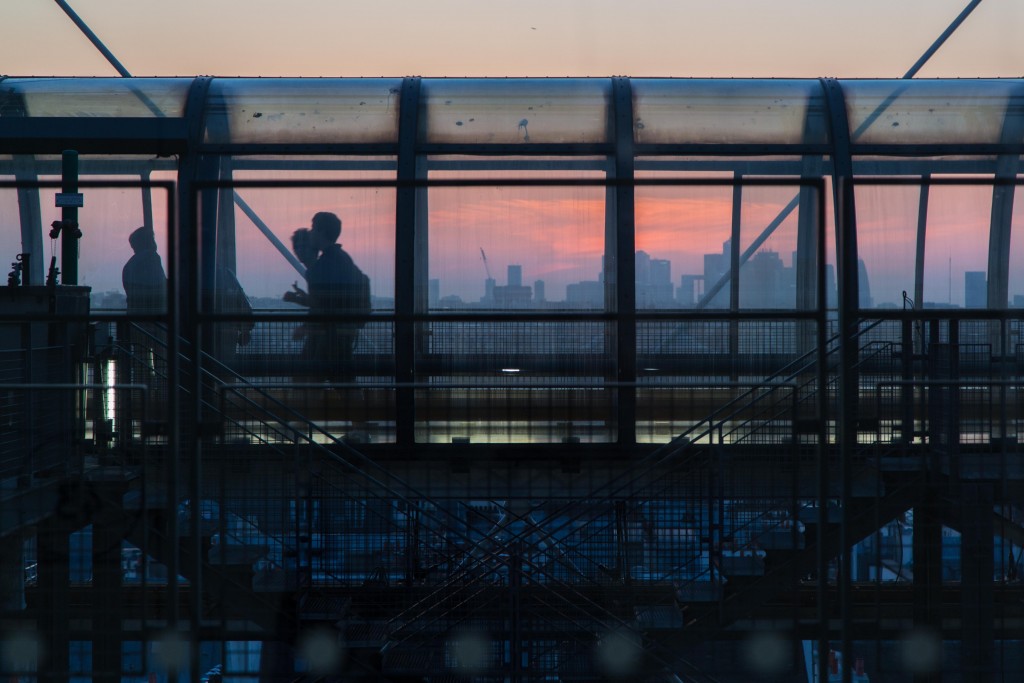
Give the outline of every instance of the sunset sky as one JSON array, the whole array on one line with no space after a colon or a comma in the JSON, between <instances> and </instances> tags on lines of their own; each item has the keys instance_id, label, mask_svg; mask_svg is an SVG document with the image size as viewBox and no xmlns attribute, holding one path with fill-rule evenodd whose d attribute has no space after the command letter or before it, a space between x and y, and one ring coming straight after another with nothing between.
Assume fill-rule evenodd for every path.
<instances>
[{"instance_id":1,"label":"sunset sky","mask_svg":"<svg viewBox=\"0 0 1024 683\"><path fill-rule=\"evenodd\" d=\"M670 0L521 0L517 2L456 0L345 2L341 0L69 0L71 5L134 76L519 76L900 77L967 4L967 0L719 0L715 2ZM481 246L488 252L492 273L502 285L508 263L524 262L524 285L545 278L550 299L561 299L566 283L597 278L603 246L604 196L595 187L543 192L535 188L464 192L456 188L431 191L431 273L445 273L440 294L458 293L472 299L482 294ZM314 209L336 210L344 216L346 231L341 240L374 279L376 293L386 297L394 276L393 191L368 189L337 196L248 192L246 198L287 245L291 230L305 224ZM3 0L0 10L0 72L13 76L112 76L116 73L53 0ZM719 252L729 232L729 192L660 192L647 188L637 196L637 247L673 262L673 281L684 273L700 273L702 254ZM1019 77L1024 74L1024 43L1017 34L1024 23L1024 4L1017 0L985 0L921 72L918 77ZM962 299L962 271L986 268L985 240L958 247L953 237L966 222L987 224L988 201L978 190L935 195L935 228L930 228L926 283L929 298ZM898 236L914 220L893 207L914 207L914 201L866 189L861 204L862 253L872 269L894 275L877 303L912 287L912 238ZM97 289L117 288L120 270L109 263L129 254L123 238L141 218L112 197L105 213L97 196L91 202L93 220L110 228L83 246L83 277ZM249 222L239 218L240 237L253 239L238 274L252 296L275 296L297 276ZM752 235L791 198L776 195L751 198L744 214ZM787 222L769 245L789 265L793 229ZM0 217L12 209L0 200ZM1011 246L1024 255L1024 243ZM1024 291L1023 280L1010 288Z\"/></svg>"},{"instance_id":2,"label":"sunset sky","mask_svg":"<svg viewBox=\"0 0 1024 683\"><path fill-rule=\"evenodd\" d=\"M966 4L967 0L634 0L432 0L428 2L408 0L68 0L71 5L133 75L310 76L532 76L901 77ZM52 0L4 0L0 9L0 72L10 75L117 75ZM921 73L921 77L1021 76L1024 72L1024 43L1018 34L1024 22L1024 4L1016 0L985 0Z\"/></svg>"}]
</instances>

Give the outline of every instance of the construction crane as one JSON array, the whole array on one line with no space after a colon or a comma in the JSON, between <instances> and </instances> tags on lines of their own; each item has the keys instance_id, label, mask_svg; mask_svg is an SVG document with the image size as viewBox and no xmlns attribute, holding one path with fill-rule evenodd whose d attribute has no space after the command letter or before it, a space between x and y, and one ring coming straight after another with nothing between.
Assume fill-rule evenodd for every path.
<instances>
[{"instance_id":1,"label":"construction crane","mask_svg":"<svg viewBox=\"0 0 1024 683\"><path fill-rule=\"evenodd\" d=\"M489 270L489 267L485 252L481 246L480 251L485 269L486 274L488 279L493 279Z\"/></svg>"}]
</instances>

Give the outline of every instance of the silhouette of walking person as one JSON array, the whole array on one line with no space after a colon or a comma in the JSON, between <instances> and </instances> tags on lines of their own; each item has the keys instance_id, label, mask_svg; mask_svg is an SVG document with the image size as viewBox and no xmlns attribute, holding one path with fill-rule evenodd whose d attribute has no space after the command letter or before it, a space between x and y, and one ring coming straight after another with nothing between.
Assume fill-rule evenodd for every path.
<instances>
[{"instance_id":1,"label":"silhouette of walking person","mask_svg":"<svg viewBox=\"0 0 1024 683\"><path fill-rule=\"evenodd\" d=\"M312 218L311 229L312 246L321 254L307 271L309 311L311 315L328 318L313 323L304 351L305 359L321 363L327 368L326 379L335 382L352 382L355 376L352 360L353 349L360 330L366 321L357 318L370 313L370 291L369 280L337 242L341 234L342 222L334 213L319 212Z\"/></svg>"}]
</instances>

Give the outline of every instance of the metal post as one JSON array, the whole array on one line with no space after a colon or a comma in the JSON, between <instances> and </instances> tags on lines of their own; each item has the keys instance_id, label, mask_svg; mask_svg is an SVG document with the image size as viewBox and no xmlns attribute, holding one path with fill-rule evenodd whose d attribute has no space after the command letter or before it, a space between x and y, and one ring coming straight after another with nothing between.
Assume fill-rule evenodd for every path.
<instances>
[{"instance_id":1,"label":"metal post","mask_svg":"<svg viewBox=\"0 0 1024 683\"><path fill-rule=\"evenodd\" d=\"M417 264L422 262L417 252L417 246L425 243L429 237L418 235L429 227L417 225L417 178L416 139L418 132L418 116L420 81L414 78L404 80L400 97L399 124L399 147L397 163L395 283L395 381L399 384L413 382L415 375L416 326L412 318L417 312ZM396 442L409 447L414 441L415 407L415 392L408 387L396 390Z\"/></svg>"},{"instance_id":2,"label":"metal post","mask_svg":"<svg viewBox=\"0 0 1024 683\"><path fill-rule=\"evenodd\" d=\"M828 513L830 472L829 463L830 446L829 441L829 405L830 399L828 365L828 307L826 283L826 252L824 184L818 185L817 218L816 269L817 297L817 363L816 368L818 389L817 480L817 496L818 508L816 538L817 603L818 639L818 675L820 682L828 679L826 654L829 648L829 620L830 614L827 585L828 581L829 558L825 550L829 522Z\"/></svg>"},{"instance_id":3,"label":"metal post","mask_svg":"<svg viewBox=\"0 0 1024 683\"><path fill-rule=\"evenodd\" d=\"M741 237L742 207L742 176L739 172L734 177L732 200L731 233L729 255L730 260L729 311L733 313L738 312L740 307L740 283L739 272L741 265L740 247ZM739 354L739 322L733 318L729 323L729 359L737 359ZM730 370L730 380L739 381L735 363Z\"/></svg>"},{"instance_id":4,"label":"metal post","mask_svg":"<svg viewBox=\"0 0 1024 683\"><path fill-rule=\"evenodd\" d=\"M606 246L606 253L614 254L616 328L615 332L617 379L621 384L618 390L616 424L619 444L628 447L634 445L636 438L636 389L632 386L637 376L636 352L637 348L634 189L635 166L633 129L632 90L629 79L616 77L613 81L614 123L614 178L616 183L614 189L614 243ZM606 267L606 279L613 268Z\"/></svg>"},{"instance_id":5,"label":"metal post","mask_svg":"<svg viewBox=\"0 0 1024 683\"><path fill-rule=\"evenodd\" d=\"M992 483L962 485L961 512L962 523L961 536L962 595L961 599L962 649L962 670L966 679L980 683L993 682L994 638L994 535L995 531L993 521L994 493Z\"/></svg>"},{"instance_id":6,"label":"metal post","mask_svg":"<svg viewBox=\"0 0 1024 683\"><path fill-rule=\"evenodd\" d=\"M837 280L839 291L839 394L837 424L838 429L840 498L842 519L840 526L840 567L839 590L843 661L842 683L849 683L851 679L849 661L852 645L850 624L852 616L851 571L851 552L854 540L850 533L852 460L857 442L857 419L859 394L857 364L859 350L857 338L859 309L858 260L850 131L845 101L839 83L832 79L823 79L823 85L831 123L832 142L834 151L834 179L833 184L837 258Z\"/></svg>"},{"instance_id":7,"label":"metal post","mask_svg":"<svg viewBox=\"0 0 1024 683\"><path fill-rule=\"evenodd\" d=\"M63 276L62 281L64 285L78 285L78 206L73 202L64 202L62 206L62 251L61 264ZM62 154L62 195L77 195L79 187L79 160L77 151L71 150L65 150Z\"/></svg>"}]
</instances>

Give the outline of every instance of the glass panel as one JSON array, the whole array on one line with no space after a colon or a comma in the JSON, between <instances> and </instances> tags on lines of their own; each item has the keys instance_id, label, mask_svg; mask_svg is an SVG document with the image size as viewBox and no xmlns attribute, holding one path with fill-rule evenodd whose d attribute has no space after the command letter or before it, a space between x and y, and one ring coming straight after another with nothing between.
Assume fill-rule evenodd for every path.
<instances>
[{"instance_id":1,"label":"glass panel","mask_svg":"<svg viewBox=\"0 0 1024 683\"><path fill-rule=\"evenodd\" d=\"M915 186L857 185L856 192L858 254L862 265L859 275L860 294L859 303L861 308L904 308L903 292L909 297L906 307L912 307L915 300L915 272L918 214L920 188ZM935 303L927 299L919 305Z\"/></svg>"},{"instance_id":2,"label":"glass panel","mask_svg":"<svg viewBox=\"0 0 1024 683\"><path fill-rule=\"evenodd\" d=\"M220 227L221 240L233 239L238 246L235 265L239 282L258 308L277 309L288 308L281 296L296 286L304 289L304 276L274 244L275 240L292 252L293 234L301 228L309 229L313 215L319 212L335 213L341 221L341 233L338 242L371 281L371 305L374 310L393 309L394 292L395 216L395 191L393 187L380 186L354 187L293 187L285 188L239 187L235 194L238 200L233 202L233 235L228 236L226 224ZM352 181L359 183L376 180L394 183L379 171L284 172L237 171L232 175L235 181L260 180ZM262 231L259 223L270 229L273 240Z\"/></svg>"},{"instance_id":3,"label":"glass panel","mask_svg":"<svg viewBox=\"0 0 1024 683\"><path fill-rule=\"evenodd\" d=\"M706 442L711 439L729 442L776 443L792 438L793 387L781 385L773 389L758 386L761 379L781 369L815 344L815 325L811 321L767 320L729 321L690 320L669 322L643 321L638 323L638 378L641 386L637 394L637 435L641 442L662 443L682 435L691 441ZM708 432L709 418L727 419L713 434Z\"/></svg>"},{"instance_id":4,"label":"glass panel","mask_svg":"<svg viewBox=\"0 0 1024 683\"><path fill-rule=\"evenodd\" d=\"M0 116L68 117L183 117L188 92L193 79L179 78L45 78L31 79L9 78L0 82ZM26 113L20 112L23 101Z\"/></svg>"},{"instance_id":5,"label":"glass panel","mask_svg":"<svg viewBox=\"0 0 1024 683\"><path fill-rule=\"evenodd\" d=\"M634 132L636 142L641 144L704 143L733 144L754 143L765 144L798 143L815 144L827 142L823 116L821 85L815 80L659 80L633 79L635 125Z\"/></svg>"},{"instance_id":6,"label":"glass panel","mask_svg":"<svg viewBox=\"0 0 1024 683\"><path fill-rule=\"evenodd\" d=\"M792 309L797 307L797 278L796 271L798 236L798 187L745 186L742 191L740 268L739 281L739 304L741 308L766 309ZM811 229L816 231L817 218L812 216ZM813 249L813 235L805 248ZM813 279L804 286L813 287ZM813 302L813 294L807 301ZM808 255L813 260L813 253Z\"/></svg>"},{"instance_id":7,"label":"glass panel","mask_svg":"<svg viewBox=\"0 0 1024 683\"><path fill-rule=\"evenodd\" d=\"M201 216L216 223L216 244L204 248L206 258L216 255L216 263L207 265L214 281L207 291L215 314L239 317L211 323L204 334L209 367L227 381L223 403L231 419L227 428L232 439L277 443L294 438L293 426L313 419L319 426L306 437L325 443L338 439L386 442L394 440L394 398L392 389L370 388L371 383L390 382L394 375L392 321L347 318L394 309L395 216L394 161L389 171L372 167L366 170L295 170L295 164L263 162L273 170L234 170L234 181L381 182L381 186L295 187L241 187L231 190L201 192ZM331 214L340 220L340 234L319 245L311 229L318 215ZM302 320L306 313L333 317L329 320ZM323 160L339 166L356 165L349 159ZM254 381L258 387L246 387L239 377ZM364 296L370 307L361 308Z\"/></svg>"},{"instance_id":8,"label":"glass panel","mask_svg":"<svg viewBox=\"0 0 1024 683\"><path fill-rule=\"evenodd\" d=\"M729 244L732 228L732 189L729 185L699 186L639 185L635 191L637 266L637 308L729 308ZM704 172L700 173L638 172L637 179L670 179L731 178L731 174ZM673 290L670 298L664 284L666 275ZM655 264L653 275L650 269L651 262Z\"/></svg>"},{"instance_id":9,"label":"glass panel","mask_svg":"<svg viewBox=\"0 0 1024 683\"><path fill-rule=\"evenodd\" d=\"M419 359L419 371L429 374L429 382L444 386L417 391L417 441L436 443L485 443L606 442L615 437L612 427L615 392L602 386L611 370L609 343L614 327L604 322L540 321L497 322L484 320L477 322L437 322L431 323L428 352Z\"/></svg>"},{"instance_id":10,"label":"glass panel","mask_svg":"<svg viewBox=\"0 0 1024 683\"><path fill-rule=\"evenodd\" d=\"M79 284L92 287L92 302L98 307L106 309L124 309L127 303L125 287L133 281L129 271L137 271L138 267L128 268L127 263L146 264L142 267L155 278L157 261L166 276L168 261L168 203L176 200L164 188L151 191L152 229L157 249L156 256L135 257L129 238L135 230L146 224L144 190L137 188L88 188L84 190L85 205L78 213L83 236L80 242L79 271ZM60 209L48 207L44 201L44 226L60 217ZM58 241L48 244L47 248L60 256L61 249ZM166 176L152 180L169 180L174 177L169 174L158 174ZM156 312L162 312L163 306L158 306ZM49 242L44 234L44 244Z\"/></svg>"},{"instance_id":11,"label":"glass panel","mask_svg":"<svg viewBox=\"0 0 1024 683\"><path fill-rule=\"evenodd\" d=\"M987 308L987 276L992 197L992 188L983 186L934 186L930 189L924 270L924 283L925 301L958 307Z\"/></svg>"},{"instance_id":12,"label":"glass panel","mask_svg":"<svg viewBox=\"0 0 1024 683\"><path fill-rule=\"evenodd\" d=\"M439 171L431 174L431 180L495 180L494 186L436 187L429 189L429 269L438 297L430 297L432 308L523 309L571 308L599 309L604 307L603 259L605 251L605 188L598 186L502 186L501 179L546 181L605 178L599 171L486 170L482 171Z\"/></svg>"},{"instance_id":13,"label":"glass panel","mask_svg":"<svg viewBox=\"0 0 1024 683\"><path fill-rule=\"evenodd\" d=\"M204 122L204 141L208 143L258 143L273 144L296 143L380 143L397 141L401 79L215 79L210 86L209 101Z\"/></svg>"},{"instance_id":14,"label":"glass panel","mask_svg":"<svg viewBox=\"0 0 1024 683\"><path fill-rule=\"evenodd\" d=\"M16 261L17 255L28 249L22 245L21 232L21 223L19 205L19 191L12 188L2 188L0 192L0 268L3 276L11 273L13 264L21 261ZM14 177L0 174L0 180L9 181L15 181ZM24 275L19 267L19 276L24 283Z\"/></svg>"},{"instance_id":15,"label":"glass panel","mask_svg":"<svg viewBox=\"0 0 1024 683\"><path fill-rule=\"evenodd\" d=\"M1024 308L1024 186L1018 185L1014 191L1014 210L1012 218L1011 229L1009 263L1009 305L1013 308Z\"/></svg>"},{"instance_id":16,"label":"glass panel","mask_svg":"<svg viewBox=\"0 0 1024 683\"><path fill-rule=\"evenodd\" d=\"M1015 120L1005 132L1020 130L1019 113L1024 100L1024 83L1019 81L975 80L898 80L886 81L869 80L843 82L853 143L866 144L934 144L1019 142L1019 133L1015 140L1003 140L1005 117L1010 106Z\"/></svg>"},{"instance_id":17,"label":"glass panel","mask_svg":"<svg viewBox=\"0 0 1024 683\"><path fill-rule=\"evenodd\" d=\"M606 291L601 265L605 254L606 187L572 184L579 179L604 180L604 172L581 167L579 160L525 159L454 160L431 160L445 168L430 173L431 181L494 181L486 186L433 186L428 191L427 225L421 228L428 242L429 309L479 312L481 320L470 322L433 321L417 366L419 376L456 388L434 388L417 392L417 440L439 442L467 439L473 442L557 442L564 439L605 441L612 437L611 420L614 393L600 386L611 371L609 337L615 327L599 321L499 321L486 319L490 311L508 316L510 311L604 310ZM526 180L571 184L511 185L502 182ZM537 384L561 387L539 390Z\"/></svg>"},{"instance_id":18,"label":"glass panel","mask_svg":"<svg viewBox=\"0 0 1024 683\"><path fill-rule=\"evenodd\" d=\"M598 143L607 141L609 125L609 106L611 85L609 80L567 79L426 80L421 83L420 140L430 143L520 144L525 143Z\"/></svg>"}]
</instances>

